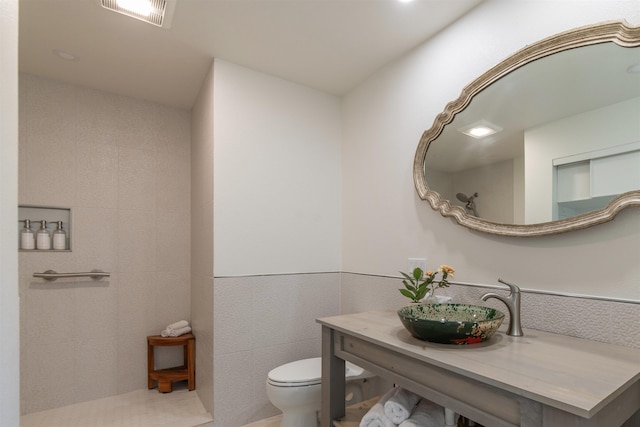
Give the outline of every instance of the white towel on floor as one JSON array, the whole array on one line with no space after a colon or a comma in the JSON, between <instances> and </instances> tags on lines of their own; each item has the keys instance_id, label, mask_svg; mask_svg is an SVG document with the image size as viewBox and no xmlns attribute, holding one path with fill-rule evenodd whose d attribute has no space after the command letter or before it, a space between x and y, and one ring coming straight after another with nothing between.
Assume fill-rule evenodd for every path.
<instances>
[{"instance_id":1,"label":"white towel on floor","mask_svg":"<svg viewBox=\"0 0 640 427\"><path fill-rule=\"evenodd\" d=\"M398 387L393 395L384 403L384 412L389 419L396 424L399 424L409 418L421 398L415 394L401 387Z\"/></svg>"},{"instance_id":2,"label":"white towel on floor","mask_svg":"<svg viewBox=\"0 0 640 427\"><path fill-rule=\"evenodd\" d=\"M395 389L391 389L365 414L360 423L358 427L396 427L396 424L391 421L384 413L384 403L395 393Z\"/></svg>"},{"instance_id":3,"label":"white towel on floor","mask_svg":"<svg viewBox=\"0 0 640 427\"><path fill-rule=\"evenodd\" d=\"M175 330L183 328L189 326L189 325L188 321L184 320L180 320L180 321L170 324L166 327L166 330Z\"/></svg>"},{"instance_id":4,"label":"white towel on floor","mask_svg":"<svg viewBox=\"0 0 640 427\"><path fill-rule=\"evenodd\" d=\"M179 329L171 329L173 330L166 329L161 332L161 336L164 337L178 337L187 333L191 332L191 327L187 326Z\"/></svg>"},{"instance_id":5,"label":"white towel on floor","mask_svg":"<svg viewBox=\"0 0 640 427\"><path fill-rule=\"evenodd\" d=\"M445 422L444 413L444 408L426 399L422 399L409 418L401 423L398 427L439 427L444 426Z\"/></svg>"}]
</instances>

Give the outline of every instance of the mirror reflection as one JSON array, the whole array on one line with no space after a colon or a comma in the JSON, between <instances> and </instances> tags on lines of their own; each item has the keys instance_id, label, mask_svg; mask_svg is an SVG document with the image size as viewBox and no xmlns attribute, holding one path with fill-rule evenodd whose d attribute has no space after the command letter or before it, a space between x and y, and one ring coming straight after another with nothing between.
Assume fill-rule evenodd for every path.
<instances>
[{"instance_id":1,"label":"mirror reflection","mask_svg":"<svg viewBox=\"0 0 640 427\"><path fill-rule=\"evenodd\" d=\"M615 197L626 192L640 189L640 47L622 47L611 41L567 50L531 62L504 76L474 96L469 105L444 127L440 135L428 145L424 163L426 186L453 205L460 206L467 215L500 224L536 224L565 219L602 209Z\"/></svg>"}]
</instances>

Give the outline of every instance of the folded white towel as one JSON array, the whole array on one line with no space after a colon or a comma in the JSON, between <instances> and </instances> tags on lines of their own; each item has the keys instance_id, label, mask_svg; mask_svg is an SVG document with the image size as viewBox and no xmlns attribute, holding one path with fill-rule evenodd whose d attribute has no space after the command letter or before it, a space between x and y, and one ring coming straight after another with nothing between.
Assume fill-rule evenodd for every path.
<instances>
[{"instance_id":1,"label":"folded white towel","mask_svg":"<svg viewBox=\"0 0 640 427\"><path fill-rule=\"evenodd\" d=\"M177 337L188 333L191 332L191 327L187 326L179 329L171 329L173 330L166 329L161 332L161 336L164 337Z\"/></svg>"},{"instance_id":2,"label":"folded white towel","mask_svg":"<svg viewBox=\"0 0 640 427\"><path fill-rule=\"evenodd\" d=\"M175 330L183 328L189 326L189 325L188 321L184 320L181 320L177 322L171 324L166 327L166 330Z\"/></svg>"},{"instance_id":3,"label":"folded white towel","mask_svg":"<svg viewBox=\"0 0 640 427\"><path fill-rule=\"evenodd\" d=\"M409 418L421 398L415 394L401 387L398 387L393 395L384 403L384 412L389 419L396 424L399 424Z\"/></svg>"},{"instance_id":4,"label":"folded white towel","mask_svg":"<svg viewBox=\"0 0 640 427\"><path fill-rule=\"evenodd\" d=\"M444 412L444 408L426 399L422 399L409 418L401 423L398 427L440 427L444 425L445 421Z\"/></svg>"},{"instance_id":5,"label":"folded white towel","mask_svg":"<svg viewBox=\"0 0 640 427\"><path fill-rule=\"evenodd\" d=\"M384 403L395 393L395 389L391 389L365 414L360 423L358 427L396 427L396 424L391 421L384 413Z\"/></svg>"}]
</instances>

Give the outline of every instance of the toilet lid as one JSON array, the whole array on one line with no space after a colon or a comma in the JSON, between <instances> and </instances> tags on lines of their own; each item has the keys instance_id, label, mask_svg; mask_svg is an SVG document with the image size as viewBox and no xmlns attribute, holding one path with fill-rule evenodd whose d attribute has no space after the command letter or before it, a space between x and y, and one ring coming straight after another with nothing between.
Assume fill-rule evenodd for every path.
<instances>
[{"instance_id":1,"label":"toilet lid","mask_svg":"<svg viewBox=\"0 0 640 427\"><path fill-rule=\"evenodd\" d=\"M267 378L272 382L303 385L314 384L319 384L321 381L321 357L312 358L294 361L278 367L270 371ZM348 378L356 377L363 374L364 370L360 367L346 361L345 372L345 377Z\"/></svg>"},{"instance_id":2,"label":"toilet lid","mask_svg":"<svg viewBox=\"0 0 640 427\"><path fill-rule=\"evenodd\" d=\"M269 372L268 379L273 382L294 384L320 383L321 379L321 358L310 358L291 362L275 368Z\"/></svg>"}]
</instances>

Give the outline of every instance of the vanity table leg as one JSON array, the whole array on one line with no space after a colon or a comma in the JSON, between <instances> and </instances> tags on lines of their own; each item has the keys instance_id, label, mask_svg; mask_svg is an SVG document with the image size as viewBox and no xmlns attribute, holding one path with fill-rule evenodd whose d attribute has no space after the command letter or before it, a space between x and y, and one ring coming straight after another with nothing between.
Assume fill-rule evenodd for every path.
<instances>
[{"instance_id":1,"label":"vanity table leg","mask_svg":"<svg viewBox=\"0 0 640 427\"><path fill-rule=\"evenodd\" d=\"M333 420L345 416L345 361L335 356L335 351L334 330L326 326L322 326L322 384L321 427L333 427Z\"/></svg>"},{"instance_id":2,"label":"vanity table leg","mask_svg":"<svg viewBox=\"0 0 640 427\"><path fill-rule=\"evenodd\" d=\"M543 414L543 407L541 403L532 401L523 397L519 398L520 405L521 427L543 427L543 422L542 418Z\"/></svg>"}]
</instances>

